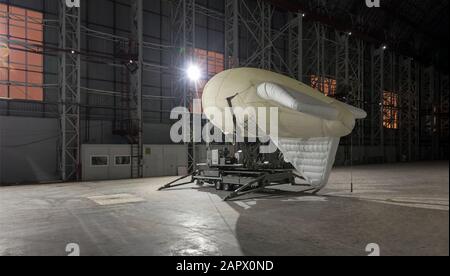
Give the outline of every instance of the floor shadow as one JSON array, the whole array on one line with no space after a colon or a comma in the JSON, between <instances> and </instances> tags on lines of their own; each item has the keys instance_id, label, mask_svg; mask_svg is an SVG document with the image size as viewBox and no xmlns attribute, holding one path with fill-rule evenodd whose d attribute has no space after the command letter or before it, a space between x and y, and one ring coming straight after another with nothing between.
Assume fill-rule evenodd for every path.
<instances>
[{"instance_id":1,"label":"floor shadow","mask_svg":"<svg viewBox=\"0 0 450 276\"><path fill-rule=\"evenodd\" d=\"M380 246L382 255L449 255L449 222L448 212L391 205L355 199L320 195L314 195L300 191L290 191L271 189L266 191L238 198L227 202L239 215L235 230L236 237L244 254L248 256L319 256L328 255L365 256L369 254L366 250L368 244L375 243ZM191 187L197 191L213 194L223 198L230 192L218 191L213 187Z\"/></svg>"}]
</instances>

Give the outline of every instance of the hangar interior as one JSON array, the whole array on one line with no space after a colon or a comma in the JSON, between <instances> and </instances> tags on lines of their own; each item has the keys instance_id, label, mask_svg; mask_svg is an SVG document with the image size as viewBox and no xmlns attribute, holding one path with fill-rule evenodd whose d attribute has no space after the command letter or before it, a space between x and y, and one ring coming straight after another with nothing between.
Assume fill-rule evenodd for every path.
<instances>
[{"instance_id":1,"label":"hangar interior","mask_svg":"<svg viewBox=\"0 0 450 276\"><path fill-rule=\"evenodd\" d=\"M127 193L125 186L142 193L141 198L151 197L158 210L169 207L163 200L174 200L176 208L183 208L183 191L157 194L144 188L147 177L171 177L184 174L206 158L204 144L173 144L169 136L174 121L170 116L172 109L179 106L189 107L192 100L201 98L203 87L210 78L228 68L255 67L283 74L303 82L331 97L368 111L368 118L358 122L352 135L341 140L336 159L337 173L332 176L330 194L339 194L347 189L347 174L369 194L347 195L332 202L335 206L344 206L346 199L368 197L380 215L389 213L389 205L378 206L376 202L386 200L390 191L416 190L409 198L391 205L401 209L399 215L410 216L415 210L433 223L410 221L427 228L443 220L431 240L441 245L435 250L418 246L413 251L399 250L394 240L387 251L392 254L448 254L448 152L449 148L448 1L423 1L415 0L381 1L381 8L367 8L365 1L295 0L110 0L80 1L80 8L68 7L65 0L0 0L0 185L51 183L69 183L50 186L5 187L0 192L2 210L0 216L2 227L11 215L5 209L19 210L19 216L26 221L31 219L17 203L27 193L43 202L31 202L46 211L52 204L58 210L64 205L78 205L77 198L94 192L95 186L108 195L108 187L119 194ZM190 254L187 248L192 245L194 253L213 254L258 254L258 246L248 239L250 223L264 213L243 216L241 246L251 249L239 251L231 245L235 236L225 232L222 245L212 248L207 241L199 248L195 241L206 238L190 232L191 239L176 245L170 250L152 251L151 254ZM100 248L92 240L86 245L90 254L142 254L158 240L169 239L162 235L136 249ZM274 254L332 254L336 252L355 254L351 246L340 252L336 242L329 251L306 247L305 251L275 249ZM185 76L185 65L194 60L204 71L200 84L193 86ZM8 237L0 238L0 254L30 254L22 246L8 247L6 240L14 238L13 228L8 228ZM61 203L42 198L64 196L62 190L72 188L67 195L74 200ZM126 179L121 189L118 182L81 185L74 182ZM37 242L33 254L58 253ZM205 195L186 191L188 197L205 205ZM357 211L346 205L345 213L357 212L356 217L364 217L363 206ZM189 223L171 210L168 216L185 224ZM77 215L79 220L94 220L87 211ZM254 201L250 201L235 207L253 210ZM380 177L381 187L371 182L371 172ZM210 210L197 216L210 215L211 224L217 217ZM99 220L111 227L113 222L122 218L115 217L115 221ZM405 173L404 178L396 175L392 168ZM141 232L133 242L142 242L144 238ZM55 234L58 244L63 238L60 231ZM231 208L215 201L216 208ZM410 238L422 237L418 229ZM140 206L140 220L147 208ZM71 223L61 217L63 228ZM423 194L419 190L426 189L428 181L431 189ZM176 236L186 229L172 230ZM265 234L257 232L256 239L262 239ZM124 234L102 233L103 237ZM113 215L122 210L117 209L105 215ZM328 217L326 221L332 224L336 218ZM83 239L75 228L75 238ZM127 217L133 210L124 208ZM314 201L303 203L309 205L320 204ZM421 209L426 204L434 207ZM233 224L226 218L225 225ZM265 201L260 205L273 204Z\"/></svg>"}]
</instances>

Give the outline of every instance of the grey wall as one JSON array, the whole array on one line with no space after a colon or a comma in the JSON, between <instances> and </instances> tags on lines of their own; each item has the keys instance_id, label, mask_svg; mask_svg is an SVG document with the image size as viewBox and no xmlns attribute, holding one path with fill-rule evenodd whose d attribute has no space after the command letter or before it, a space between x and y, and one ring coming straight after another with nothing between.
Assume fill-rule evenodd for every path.
<instances>
[{"instance_id":1,"label":"grey wall","mask_svg":"<svg viewBox=\"0 0 450 276\"><path fill-rule=\"evenodd\" d=\"M84 144L128 144L128 141L124 138L113 134L113 125L112 121L98 120L92 120L88 122L84 120L81 123L81 142ZM168 144L172 143L170 136L170 130L171 126L166 124L148 123L144 123L144 144ZM85 125L90 124L87 126Z\"/></svg>"},{"instance_id":2,"label":"grey wall","mask_svg":"<svg viewBox=\"0 0 450 276\"><path fill-rule=\"evenodd\" d=\"M59 157L58 152L59 122L57 119L47 118L17 117L9 116L0 116L0 184L31 183L55 181L59 179L57 166ZM104 121L93 121L90 128L91 133L89 141L82 141L86 144L127 144L121 137L112 135L112 123ZM157 124L146 123L144 126L145 138L145 144L170 144L170 126Z\"/></svg>"},{"instance_id":3,"label":"grey wall","mask_svg":"<svg viewBox=\"0 0 450 276\"><path fill-rule=\"evenodd\" d=\"M4 117L0 116L0 184L23 183L33 183L41 181L52 181L58 179L57 170L58 121L55 119L47 119L14 117Z\"/></svg>"}]
</instances>

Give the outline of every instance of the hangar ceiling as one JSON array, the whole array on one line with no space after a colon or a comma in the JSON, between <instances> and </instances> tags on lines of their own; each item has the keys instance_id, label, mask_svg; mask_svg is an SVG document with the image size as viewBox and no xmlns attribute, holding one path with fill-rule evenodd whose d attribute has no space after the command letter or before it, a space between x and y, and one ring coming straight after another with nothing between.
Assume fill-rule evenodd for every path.
<instances>
[{"instance_id":1,"label":"hangar ceiling","mask_svg":"<svg viewBox=\"0 0 450 276\"><path fill-rule=\"evenodd\" d=\"M368 8L364 0L268 0L280 8L295 11L301 11L309 14L310 19L324 22L342 29L348 29L366 39L388 44L391 48L395 48L400 52L415 57L425 63L433 63L442 70L448 71L449 25L449 0L381 0L381 8Z\"/></svg>"}]
</instances>

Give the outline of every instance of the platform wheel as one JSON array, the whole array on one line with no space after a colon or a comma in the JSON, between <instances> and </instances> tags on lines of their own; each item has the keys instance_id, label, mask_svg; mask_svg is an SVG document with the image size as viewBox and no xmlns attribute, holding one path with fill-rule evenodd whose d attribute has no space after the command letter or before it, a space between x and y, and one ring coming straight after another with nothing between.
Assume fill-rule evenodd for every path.
<instances>
[{"instance_id":1,"label":"platform wheel","mask_svg":"<svg viewBox=\"0 0 450 276\"><path fill-rule=\"evenodd\" d=\"M223 185L223 189L226 191L233 191L234 185L233 185L226 183Z\"/></svg>"},{"instance_id":2,"label":"platform wheel","mask_svg":"<svg viewBox=\"0 0 450 276\"><path fill-rule=\"evenodd\" d=\"M196 182L197 186L201 186L199 187L204 186L205 182L201 180L197 180L197 184Z\"/></svg>"},{"instance_id":3,"label":"platform wheel","mask_svg":"<svg viewBox=\"0 0 450 276\"><path fill-rule=\"evenodd\" d=\"M218 181L216 181L215 184L215 189L218 190L223 190L223 186L222 182Z\"/></svg>"}]
</instances>

